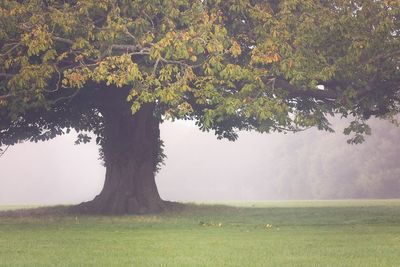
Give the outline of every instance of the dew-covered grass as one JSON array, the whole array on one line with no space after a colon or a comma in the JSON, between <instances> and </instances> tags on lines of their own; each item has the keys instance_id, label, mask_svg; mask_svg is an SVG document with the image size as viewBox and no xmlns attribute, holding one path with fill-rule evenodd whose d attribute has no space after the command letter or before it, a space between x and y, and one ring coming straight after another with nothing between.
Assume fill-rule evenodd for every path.
<instances>
[{"instance_id":1,"label":"dew-covered grass","mask_svg":"<svg viewBox=\"0 0 400 267\"><path fill-rule=\"evenodd\" d=\"M49 213L41 216L24 213L10 216L0 214L0 266L172 266L302 266L306 267L371 266L400 266L400 200L362 201L349 201L294 201L272 202L240 202L196 204L186 204L182 210L155 215L109 216L78 216L59 213Z\"/></svg>"}]
</instances>

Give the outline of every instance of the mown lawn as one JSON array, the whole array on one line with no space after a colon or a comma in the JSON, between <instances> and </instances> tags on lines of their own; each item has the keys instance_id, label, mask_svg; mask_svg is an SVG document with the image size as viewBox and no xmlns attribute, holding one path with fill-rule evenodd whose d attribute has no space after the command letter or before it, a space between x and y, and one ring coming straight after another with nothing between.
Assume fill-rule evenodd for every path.
<instances>
[{"instance_id":1,"label":"mown lawn","mask_svg":"<svg viewBox=\"0 0 400 267\"><path fill-rule=\"evenodd\" d=\"M59 214L40 216L0 216L0 266L242 266L302 266L306 267L339 266L383 266L400 266L400 199L386 201L309 201L237 203L224 203L232 206L205 204L201 205L187 204L183 210L159 215L106 217L100 216L76 216Z\"/></svg>"}]
</instances>

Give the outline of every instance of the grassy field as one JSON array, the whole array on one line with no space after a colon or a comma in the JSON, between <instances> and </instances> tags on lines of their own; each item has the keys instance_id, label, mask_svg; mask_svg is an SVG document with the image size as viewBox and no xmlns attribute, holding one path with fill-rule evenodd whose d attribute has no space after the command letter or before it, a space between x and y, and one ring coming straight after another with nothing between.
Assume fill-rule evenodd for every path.
<instances>
[{"instance_id":1,"label":"grassy field","mask_svg":"<svg viewBox=\"0 0 400 267\"><path fill-rule=\"evenodd\" d=\"M217 205L204 204L200 205L188 204L183 210L159 215L109 217L58 215L10 217L0 215L0 266L242 266L302 266L306 267L371 266L400 266L400 199L386 201L311 201L287 202L221 203Z\"/></svg>"}]
</instances>

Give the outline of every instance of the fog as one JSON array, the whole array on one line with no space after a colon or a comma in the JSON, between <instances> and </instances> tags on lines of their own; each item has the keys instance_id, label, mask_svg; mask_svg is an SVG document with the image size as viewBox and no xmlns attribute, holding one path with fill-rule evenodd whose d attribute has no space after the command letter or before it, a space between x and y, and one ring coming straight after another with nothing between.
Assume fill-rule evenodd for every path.
<instances>
[{"instance_id":1,"label":"fog","mask_svg":"<svg viewBox=\"0 0 400 267\"><path fill-rule=\"evenodd\" d=\"M281 199L373 198L400 197L400 147L399 143L400 129L386 122L376 121L372 122L373 134L364 144L355 146L346 144L347 137L341 133L344 124L340 121L335 123L336 134L317 131L313 129L294 134L262 134L243 132L237 141L217 140L213 134L201 132L193 123L178 121L164 123L161 127L161 134L164 141L167 158L161 171L157 174L156 180L162 199L180 201L243 201ZM0 159L0 205L41 204L70 204L90 200L99 193L103 185L105 170L98 158L98 147L92 142L88 144L74 145L76 134L68 134L44 143L25 143L12 146Z\"/></svg>"}]
</instances>

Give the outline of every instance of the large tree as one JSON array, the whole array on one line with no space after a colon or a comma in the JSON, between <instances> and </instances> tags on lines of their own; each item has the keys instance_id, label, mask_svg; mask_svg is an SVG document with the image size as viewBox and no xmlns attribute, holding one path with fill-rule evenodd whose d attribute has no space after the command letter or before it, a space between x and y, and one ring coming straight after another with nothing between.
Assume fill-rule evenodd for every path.
<instances>
[{"instance_id":1,"label":"large tree","mask_svg":"<svg viewBox=\"0 0 400 267\"><path fill-rule=\"evenodd\" d=\"M158 125L165 119L195 120L201 130L213 130L219 138L236 139L238 130L255 130L260 132L283 131L297 131L314 126L324 130L331 130L326 115L339 114L356 118L345 133L355 132L351 142L360 142L370 128L363 122L371 116L391 118L399 112L400 60L400 2L396 0L240 0L33 0L0 0L0 145L7 146L23 141L48 140L71 130L94 133L106 166L106 177L103 190L94 200L80 205L84 211L103 213L140 213L161 211L165 206L157 191L154 174L162 157L162 145ZM88 135L80 134L78 141L88 141Z\"/></svg>"}]
</instances>

